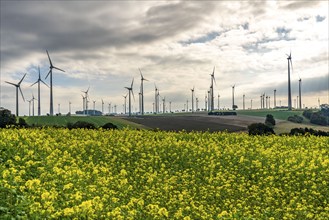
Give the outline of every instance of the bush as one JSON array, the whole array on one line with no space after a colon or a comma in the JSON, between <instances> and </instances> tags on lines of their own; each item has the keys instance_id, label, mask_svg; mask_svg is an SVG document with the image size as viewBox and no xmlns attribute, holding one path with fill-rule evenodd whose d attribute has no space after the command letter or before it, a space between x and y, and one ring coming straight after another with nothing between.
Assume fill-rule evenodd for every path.
<instances>
[{"instance_id":1,"label":"bush","mask_svg":"<svg viewBox=\"0 0 329 220\"><path fill-rule=\"evenodd\" d=\"M20 117L19 119L18 126L21 127L26 127L24 128L29 127L25 120L25 119Z\"/></svg>"},{"instance_id":2,"label":"bush","mask_svg":"<svg viewBox=\"0 0 329 220\"><path fill-rule=\"evenodd\" d=\"M7 109L0 109L0 128L5 128L7 126L11 125L15 125L16 123L16 118L14 114L11 114L11 111Z\"/></svg>"},{"instance_id":3,"label":"bush","mask_svg":"<svg viewBox=\"0 0 329 220\"><path fill-rule=\"evenodd\" d=\"M94 129L96 128L94 124L88 122L82 121L78 121L76 122L73 124L74 123L69 123L67 124L67 128L72 129L82 128L87 129Z\"/></svg>"},{"instance_id":4,"label":"bush","mask_svg":"<svg viewBox=\"0 0 329 220\"><path fill-rule=\"evenodd\" d=\"M306 118L310 119L313 113L313 111L311 110L307 110L303 111L303 116Z\"/></svg>"},{"instance_id":5,"label":"bush","mask_svg":"<svg viewBox=\"0 0 329 220\"><path fill-rule=\"evenodd\" d=\"M102 127L104 129L117 129L117 126L109 122L109 123L104 124Z\"/></svg>"},{"instance_id":6,"label":"bush","mask_svg":"<svg viewBox=\"0 0 329 220\"><path fill-rule=\"evenodd\" d=\"M269 114L267 114L266 117L265 121L265 125L266 125L273 128L274 127L276 123L274 118L273 115Z\"/></svg>"},{"instance_id":7,"label":"bush","mask_svg":"<svg viewBox=\"0 0 329 220\"><path fill-rule=\"evenodd\" d=\"M329 136L329 132L327 132L319 130L315 130L311 128L293 128L292 130L291 128L290 135L304 135L309 134L307 135L322 136Z\"/></svg>"},{"instance_id":8,"label":"bush","mask_svg":"<svg viewBox=\"0 0 329 220\"><path fill-rule=\"evenodd\" d=\"M274 129L262 123L254 123L248 126L248 131L249 135L268 135L275 134Z\"/></svg>"},{"instance_id":9,"label":"bush","mask_svg":"<svg viewBox=\"0 0 329 220\"><path fill-rule=\"evenodd\" d=\"M311 123L325 126L329 125L329 117L323 115L322 116L320 112L315 112L317 113L313 113L310 119L310 121Z\"/></svg>"},{"instance_id":10,"label":"bush","mask_svg":"<svg viewBox=\"0 0 329 220\"><path fill-rule=\"evenodd\" d=\"M302 123L303 121L303 117L296 115L292 116L289 116L287 120L295 123Z\"/></svg>"},{"instance_id":11,"label":"bush","mask_svg":"<svg viewBox=\"0 0 329 220\"><path fill-rule=\"evenodd\" d=\"M214 112L210 111L212 112L208 112L208 115L220 115L224 116L233 115L237 115L237 113L235 112L230 112L226 111L222 112L217 112L219 111Z\"/></svg>"}]
</instances>

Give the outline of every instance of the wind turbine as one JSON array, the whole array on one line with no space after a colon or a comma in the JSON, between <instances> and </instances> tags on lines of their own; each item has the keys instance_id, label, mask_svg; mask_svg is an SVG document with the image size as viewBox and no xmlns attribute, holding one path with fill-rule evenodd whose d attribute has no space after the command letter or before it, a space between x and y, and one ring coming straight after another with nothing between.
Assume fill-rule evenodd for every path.
<instances>
[{"instance_id":1,"label":"wind turbine","mask_svg":"<svg viewBox=\"0 0 329 220\"><path fill-rule=\"evenodd\" d=\"M32 116L34 116L34 100L36 100L32 92L32 100L31 98L32 102Z\"/></svg>"},{"instance_id":2,"label":"wind turbine","mask_svg":"<svg viewBox=\"0 0 329 220\"><path fill-rule=\"evenodd\" d=\"M192 96L192 114L194 111L194 88L195 90L194 86L192 90L191 88Z\"/></svg>"},{"instance_id":3,"label":"wind turbine","mask_svg":"<svg viewBox=\"0 0 329 220\"><path fill-rule=\"evenodd\" d=\"M128 93L124 96L123 95L124 99L124 114L128 113L126 111L127 108L126 107L126 100Z\"/></svg>"},{"instance_id":4,"label":"wind turbine","mask_svg":"<svg viewBox=\"0 0 329 220\"><path fill-rule=\"evenodd\" d=\"M87 116L88 114L88 94L90 87L90 85L86 91L82 91L84 94L85 92L84 100L85 98L85 104L84 108L86 112Z\"/></svg>"},{"instance_id":5,"label":"wind turbine","mask_svg":"<svg viewBox=\"0 0 329 220\"><path fill-rule=\"evenodd\" d=\"M132 82L130 87L123 87L126 88L128 90L129 98L129 116L131 116L131 95L132 93L134 99L133 86L134 79L133 77Z\"/></svg>"},{"instance_id":6,"label":"wind turbine","mask_svg":"<svg viewBox=\"0 0 329 220\"><path fill-rule=\"evenodd\" d=\"M163 114L165 114L165 97L162 99L163 103Z\"/></svg>"},{"instance_id":7,"label":"wind turbine","mask_svg":"<svg viewBox=\"0 0 329 220\"><path fill-rule=\"evenodd\" d=\"M301 109L302 108L301 95L301 83L302 81L300 77L299 82L299 108Z\"/></svg>"},{"instance_id":8,"label":"wind turbine","mask_svg":"<svg viewBox=\"0 0 329 220\"><path fill-rule=\"evenodd\" d=\"M211 92L210 96L211 94L210 100L211 104L210 102L211 111L215 110L214 109L214 98L213 85L214 87L213 83L215 82L216 85L216 83L214 75L215 70L215 66L214 65L213 72L211 75L211 85L210 94Z\"/></svg>"},{"instance_id":9,"label":"wind turbine","mask_svg":"<svg viewBox=\"0 0 329 220\"><path fill-rule=\"evenodd\" d=\"M234 96L235 84L232 86L232 109L235 110Z\"/></svg>"},{"instance_id":10,"label":"wind turbine","mask_svg":"<svg viewBox=\"0 0 329 220\"><path fill-rule=\"evenodd\" d=\"M142 73L140 69L139 69L141 77L141 114L144 115L144 100L143 85L143 81L148 81L148 80L144 78Z\"/></svg>"},{"instance_id":11,"label":"wind turbine","mask_svg":"<svg viewBox=\"0 0 329 220\"><path fill-rule=\"evenodd\" d=\"M293 71L293 68L291 58L291 51L289 55L287 54L285 54L289 57L287 57L288 63L288 110L292 110L292 106L291 93L291 89L290 74L290 64Z\"/></svg>"},{"instance_id":12,"label":"wind turbine","mask_svg":"<svg viewBox=\"0 0 329 220\"><path fill-rule=\"evenodd\" d=\"M20 115L19 114L19 109L18 94L18 90L19 90L24 101L25 101L22 91L20 87L21 84L26 75L26 73L25 73L21 80L20 80L18 84L15 84L10 82L4 81L7 83L12 85L16 87L16 116Z\"/></svg>"},{"instance_id":13,"label":"wind turbine","mask_svg":"<svg viewBox=\"0 0 329 220\"><path fill-rule=\"evenodd\" d=\"M52 71L54 69L56 69L60 71L65 72L65 71L57 67L53 66L52 62L49 55L48 51L46 50L48 57L50 65L49 68L50 69L46 77L45 78L46 80L49 75L50 75L50 112L49 112L52 117L53 113L53 91L52 78L53 80Z\"/></svg>"},{"instance_id":14,"label":"wind turbine","mask_svg":"<svg viewBox=\"0 0 329 220\"><path fill-rule=\"evenodd\" d=\"M93 101L93 111L94 109L93 113L94 111L94 117L95 115L95 105L96 101L94 99Z\"/></svg>"},{"instance_id":15,"label":"wind turbine","mask_svg":"<svg viewBox=\"0 0 329 220\"><path fill-rule=\"evenodd\" d=\"M278 90L274 89L274 108L276 108L276 91Z\"/></svg>"},{"instance_id":16,"label":"wind turbine","mask_svg":"<svg viewBox=\"0 0 329 220\"><path fill-rule=\"evenodd\" d=\"M41 114L41 103L40 99L41 101L40 94L40 82L42 82L44 84L49 88L49 87L41 78L40 72L40 68L38 65L38 69L39 77L37 81L31 85L31 87L37 83L38 83L38 116L42 115Z\"/></svg>"},{"instance_id":17,"label":"wind turbine","mask_svg":"<svg viewBox=\"0 0 329 220\"><path fill-rule=\"evenodd\" d=\"M158 98L157 95L158 97L158 89L156 85L157 84L154 84L155 88L155 113L158 113L158 100L157 102Z\"/></svg>"},{"instance_id":18,"label":"wind turbine","mask_svg":"<svg viewBox=\"0 0 329 220\"><path fill-rule=\"evenodd\" d=\"M104 111L104 103L103 99L101 99L102 103L102 115Z\"/></svg>"},{"instance_id":19,"label":"wind turbine","mask_svg":"<svg viewBox=\"0 0 329 220\"><path fill-rule=\"evenodd\" d=\"M243 94L243 110L245 110L245 94Z\"/></svg>"},{"instance_id":20,"label":"wind turbine","mask_svg":"<svg viewBox=\"0 0 329 220\"><path fill-rule=\"evenodd\" d=\"M31 110L31 106L32 98L31 100L27 100L29 104L29 116L31 116L31 112L30 114Z\"/></svg>"}]
</instances>

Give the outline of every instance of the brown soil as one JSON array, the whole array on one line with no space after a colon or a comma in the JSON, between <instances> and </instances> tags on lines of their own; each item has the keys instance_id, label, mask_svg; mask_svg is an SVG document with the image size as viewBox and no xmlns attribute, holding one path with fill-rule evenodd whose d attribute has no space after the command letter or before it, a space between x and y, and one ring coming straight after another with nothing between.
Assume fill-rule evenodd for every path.
<instances>
[{"instance_id":1,"label":"brown soil","mask_svg":"<svg viewBox=\"0 0 329 220\"><path fill-rule=\"evenodd\" d=\"M188 131L208 131L212 132L223 131L227 130L229 132L247 132L247 126L253 123L264 122L265 119L262 117L246 116L211 116L198 114L194 115L188 116L140 116L136 117L126 118L125 119L145 126L154 129L158 129L168 131L179 131L183 130Z\"/></svg>"}]
</instances>

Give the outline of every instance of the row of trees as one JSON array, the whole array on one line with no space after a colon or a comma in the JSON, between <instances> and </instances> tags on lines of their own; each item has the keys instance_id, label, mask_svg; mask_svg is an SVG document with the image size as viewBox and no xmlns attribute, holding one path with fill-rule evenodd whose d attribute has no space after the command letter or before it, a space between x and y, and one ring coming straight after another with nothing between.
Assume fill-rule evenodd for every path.
<instances>
[{"instance_id":1,"label":"row of trees","mask_svg":"<svg viewBox=\"0 0 329 220\"><path fill-rule=\"evenodd\" d=\"M36 126L31 126L26 123L24 119L20 117L17 122L16 116L13 114L11 114L11 111L7 109L1 108L0 111L0 128L15 127L34 127ZM68 123L65 128L72 129L82 128L89 129L97 129L97 126L91 123L83 121L78 121L74 123ZM117 126L109 122L100 127L106 129L117 129Z\"/></svg>"}]
</instances>

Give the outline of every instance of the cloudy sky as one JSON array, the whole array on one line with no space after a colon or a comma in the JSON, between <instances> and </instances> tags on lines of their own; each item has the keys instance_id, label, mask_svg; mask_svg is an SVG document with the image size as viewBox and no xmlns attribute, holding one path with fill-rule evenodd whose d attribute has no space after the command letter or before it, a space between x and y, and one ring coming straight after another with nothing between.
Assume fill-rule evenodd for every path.
<instances>
[{"instance_id":1,"label":"cloudy sky","mask_svg":"<svg viewBox=\"0 0 329 220\"><path fill-rule=\"evenodd\" d=\"M277 102L287 106L287 53L292 53L293 71L291 77L292 83L293 107L298 94L298 79L302 78L303 104L309 107L317 107L319 98L321 103L329 103L328 42L328 21L329 1L150 1L1 1L0 51L1 55L1 94L0 105L15 112L15 88L4 81L17 83L25 73L28 73L21 86L26 99L31 99L32 93L37 97L37 86L30 87L38 78L37 69L40 65L43 80L50 69L46 51L48 50L54 65L66 71L53 71L54 99L54 111L58 113L58 103L62 113L67 113L70 100L74 111L82 109L82 91L90 87L90 100L96 100L96 108L101 110L101 99L105 101L106 113L109 102L118 106L118 112L122 111L123 97L127 92L124 86L129 86L133 78L135 99L133 110L138 109L138 95L140 87L139 67L148 81L144 82L145 110L151 112L154 99L154 84L159 88L161 96L172 102L172 109L182 109L187 100L191 100L191 88L195 87L195 93L199 100L199 108L204 106L205 95L210 85L210 75L215 65L215 96L220 95L220 107L231 107L232 85L236 85L235 94L237 106L242 109L242 98L244 93L246 98L246 108L250 107L250 100L253 99L253 108L260 108L260 96L263 92L269 95L273 104L273 90L277 89ZM42 114L49 112L49 89L45 86L41 86L41 102ZM28 103L19 98L21 115L28 114ZM49 83L48 77L44 82Z\"/></svg>"}]
</instances>

